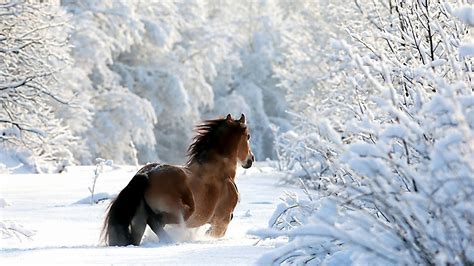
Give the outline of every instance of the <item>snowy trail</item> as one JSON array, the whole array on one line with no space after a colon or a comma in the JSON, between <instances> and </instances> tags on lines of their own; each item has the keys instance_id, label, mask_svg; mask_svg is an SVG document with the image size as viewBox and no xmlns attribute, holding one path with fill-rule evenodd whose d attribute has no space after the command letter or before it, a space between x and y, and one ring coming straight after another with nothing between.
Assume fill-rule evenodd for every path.
<instances>
[{"instance_id":1,"label":"snowy trail","mask_svg":"<svg viewBox=\"0 0 474 266\"><path fill-rule=\"evenodd\" d=\"M236 177L241 199L234 213L234 217L224 238L218 240L206 238L203 234L204 228L192 233L185 234L174 228L171 233L183 235L176 243L169 245L162 245L156 242L156 238L148 231L144 241L140 247L105 247L98 245L98 239L107 203L92 206L88 204L77 204L76 202L89 196L87 188L91 183L93 167L75 167L70 169L68 173L57 175L0 175L0 198L4 198L10 206L0 209L2 222L12 222L23 226L27 229L36 233L30 239L6 238L1 240L0 247L1 254L0 265L19 263L97 263L106 264L115 263L124 264L137 263L168 265L184 264L211 265L233 264L244 265L252 264L265 252L273 247L273 243L261 242L246 233L250 229L265 228L269 219L279 201L279 197L289 188L276 185L282 174L261 163L257 163L256 167L246 170L240 169ZM133 175L136 169L132 167L121 167L120 169L110 170L100 175L96 188L97 193L115 194L124 186Z\"/></svg>"}]
</instances>

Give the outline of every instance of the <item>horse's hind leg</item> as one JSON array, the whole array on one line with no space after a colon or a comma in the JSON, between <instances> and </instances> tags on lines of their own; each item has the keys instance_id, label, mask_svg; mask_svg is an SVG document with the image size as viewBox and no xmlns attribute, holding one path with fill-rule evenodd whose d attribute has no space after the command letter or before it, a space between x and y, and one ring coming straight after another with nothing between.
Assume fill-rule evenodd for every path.
<instances>
[{"instance_id":1,"label":"horse's hind leg","mask_svg":"<svg viewBox=\"0 0 474 266\"><path fill-rule=\"evenodd\" d=\"M130 234L128 232L128 226L116 225L114 227L110 227L107 241L110 246L126 246L131 244Z\"/></svg>"},{"instance_id":2,"label":"horse's hind leg","mask_svg":"<svg viewBox=\"0 0 474 266\"><path fill-rule=\"evenodd\" d=\"M164 229L163 218L161 214L154 214L154 213L150 215L149 214L147 222L151 229L159 238L160 242L167 243L172 243L171 239L168 234Z\"/></svg>"},{"instance_id":3,"label":"horse's hind leg","mask_svg":"<svg viewBox=\"0 0 474 266\"><path fill-rule=\"evenodd\" d=\"M133 218L131 222L131 230L132 244L135 245L139 245L141 241L143 235L146 228L147 221L148 217L148 214L145 207L145 202L142 200L139 205Z\"/></svg>"}]
</instances>

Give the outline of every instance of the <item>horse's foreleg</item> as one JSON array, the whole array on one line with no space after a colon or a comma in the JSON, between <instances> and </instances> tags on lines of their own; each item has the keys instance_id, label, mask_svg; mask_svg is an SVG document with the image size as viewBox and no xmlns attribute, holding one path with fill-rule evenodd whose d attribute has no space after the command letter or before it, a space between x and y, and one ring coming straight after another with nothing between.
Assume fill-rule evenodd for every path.
<instances>
[{"instance_id":1,"label":"horse's foreleg","mask_svg":"<svg viewBox=\"0 0 474 266\"><path fill-rule=\"evenodd\" d=\"M147 221L148 215L146 210L144 201L142 200L136 211L136 212L131 222L131 228L132 244L135 245L139 245L141 241L143 235L146 228Z\"/></svg>"},{"instance_id":2,"label":"horse's foreleg","mask_svg":"<svg viewBox=\"0 0 474 266\"><path fill-rule=\"evenodd\" d=\"M211 222L211 226L206 233L208 235L215 238L219 238L224 236L226 232L228 225L230 222L232 218L233 214L232 213L228 215L223 215L223 217L214 217Z\"/></svg>"},{"instance_id":3,"label":"horse's foreleg","mask_svg":"<svg viewBox=\"0 0 474 266\"><path fill-rule=\"evenodd\" d=\"M211 224L211 227L207 230L206 234L209 236L216 238L220 238L224 236L226 232L228 225L229 224Z\"/></svg>"}]
</instances>

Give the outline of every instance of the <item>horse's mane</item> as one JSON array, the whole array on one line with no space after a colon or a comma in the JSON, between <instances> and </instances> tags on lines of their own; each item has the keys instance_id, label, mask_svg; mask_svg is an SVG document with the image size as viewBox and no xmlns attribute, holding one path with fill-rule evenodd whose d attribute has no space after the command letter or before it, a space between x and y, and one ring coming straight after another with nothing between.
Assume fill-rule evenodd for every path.
<instances>
[{"instance_id":1,"label":"horse's mane","mask_svg":"<svg viewBox=\"0 0 474 266\"><path fill-rule=\"evenodd\" d=\"M208 152L213 149L220 148L223 147L218 147L220 139L220 135L224 134L223 130L218 130L227 124L225 117L221 119L206 120L203 124L196 126L196 135L193 139L193 143L189 146L187 154L188 158L187 163L188 165L194 162L203 163L207 158Z\"/></svg>"}]
</instances>

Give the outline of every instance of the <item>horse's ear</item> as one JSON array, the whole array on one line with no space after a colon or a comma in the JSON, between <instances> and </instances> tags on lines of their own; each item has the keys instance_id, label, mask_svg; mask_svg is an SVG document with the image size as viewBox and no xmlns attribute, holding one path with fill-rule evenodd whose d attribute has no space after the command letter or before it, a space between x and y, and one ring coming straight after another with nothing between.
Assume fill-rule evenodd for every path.
<instances>
[{"instance_id":1,"label":"horse's ear","mask_svg":"<svg viewBox=\"0 0 474 266\"><path fill-rule=\"evenodd\" d=\"M226 116L226 120L229 121L232 119L231 116L231 114L229 114Z\"/></svg>"},{"instance_id":2,"label":"horse's ear","mask_svg":"<svg viewBox=\"0 0 474 266\"><path fill-rule=\"evenodd\" d=\"M245 116L244 114L241 114L241 116L239 120L240 123L245 124L246 121Z\"/></svg>"}]
</instances>

